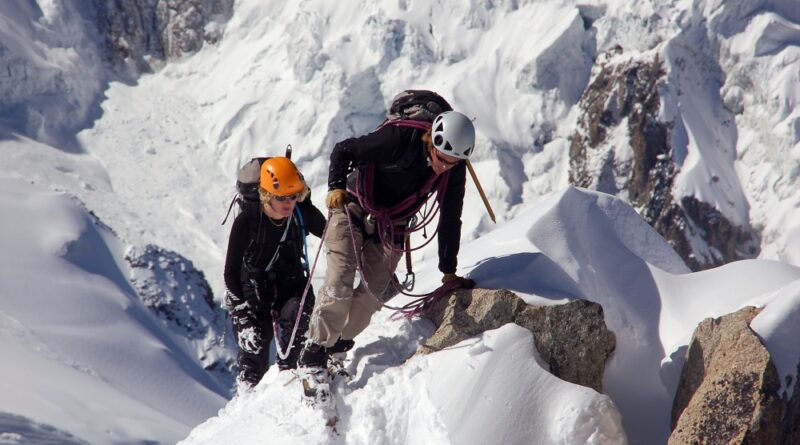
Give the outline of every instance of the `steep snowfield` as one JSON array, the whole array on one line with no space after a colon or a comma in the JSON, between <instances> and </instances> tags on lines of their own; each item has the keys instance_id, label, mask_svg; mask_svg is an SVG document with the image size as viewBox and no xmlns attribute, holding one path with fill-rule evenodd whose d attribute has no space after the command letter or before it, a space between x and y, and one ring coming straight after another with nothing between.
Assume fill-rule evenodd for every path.
<instances>
[{"instance_id":1,"label":"steep snowfield","mask_svg":"<svg viewBox=\"0 0 800 445\"><path fill-rule=\"evenodd\" d=\"M573 130L573 108L590 77L592 62L616 44L623 48L622 58L651 58L655 52L664 63L669 86L662 93L662 117L674 123L673 150L681 169L676 185L675 196L694 195L713 204L734 223L751 222L765 233L762 258L793 261L796 220L798 145L796 98L800 80L790 74L800 70L791 1L752 4L706 2L691 6L615 1L590 6L551 2L508 3L464 5L457 2L432 5L359 1L340 6L318 0L289 6L269 1L240 1L221 41L184 60L171 63L155 75L142 77L136 85L111 84L100 120L79 136L82 146L105 164L120 202L89 205L104 219L118 220L122 237L133 244L149 238L198 262L203 270L219 270L227 230L214 225L232 191L231 179L237 167L252 156L280 154L289 143L318 197L324 193L328 154L335 141L373 129L380 121L390 98L404 88L434 88L475 120L480 142L474 162L499 220L509 219L546 193L566 186L568 139ZM480 204L469 206L463 233L468 241L486 232L490 224ZM176 224L160 221L153 210L166 195L176 208L162 213ZM161 164L169 165L173 175L141 181L138 171L160 172ZM219 289L218 275L208 274L215 289ZM628 143L621 134L617 145Z\"/></svg>"},{"instance_id":2,"label":"steep snowfield","mask_svg":"<svg viewBox=\"0 0 800 445\"><path fill-rule=\"evenodd\" d=\"M122 256L124 247L106 227L96 221L79 203L65 194L48 191L4 174L0 178L4 216L0 225L0 242L5 253L0 258L0 343L5 358L0 370L0 412L13 413L66 431L91 443L129 443L147 440L170 442L181 438L189 428L214 413L224 402L229 392L210 377L137 299L126 277ZM0 423L0 432L9 427Z\"/></svg>"},{"instance_id":3,"label":"steep snowfield","mask_svg":"<svg viewBox=\"0 0 800 445\"><path fill-rule=\"evenodd\" d=\"M236 399L190 435L187 443L217 443L226 438L284 443L492 443L529 442L554 443L637 443L664 443L668 430L667 416L683 349L698 321L751 304L767 306L752 324L773 353L782 376L795 373L800 239L799 15L795 0L671 2L608 0L587 4L570 1L418 2L355 1L344 4L314 0L290 4L273 0L238 0L222 41L130 83L114 82L102 62L101 43L81 1L45 0L0 6L0 111L0 247L0 342L5 359L0 367L0 438L20 441L49 430L64 443L175 442L226 404L227 391L201 370L196 357L135 298L123 253L150 244L179 253L204 272L217 298L222 294L222 266L229 227L219 225L232 195L236 168L251 156L280 154L289 143L320 204L326 190L327 155L335 142L377 126L392 95L406 88L434 88L476 121L479 145L474 163L500 224L491 224L472 184L467 185L460 273L470 273L484 287L510 288L537 305L584 297L601 303L619 344L604 381L608 397L552 379L541 368L527 332L508 326L437 355L405 361L431 329L427 323L392 321L382 311L350 356L356 380L342 387L344 436L330 438L313 413L300 405L292 382L272 370L256 394ZM691 275L659 237L620 200L567 187L568 137L574 130L575 104L590 78L592 65L618 44L626 58L662 57L669 80L661 112L678 127L673 145L683 164L678 191L705 197L735 222L748 218L764 233L761 258ZM414 256L420 290L433 288L440 276L433 269L434 249ZM498 416L504 408L526 417Z\"/></svg>"},{"instance_id":4,"label":"steep snowfield","mask_svg":"<svg viewBox=\"0 0 800 445\"><path fill-rule=\"evenodd\" d=\"M737 30L729 30L731 38L724 42L722 64L728 74L722 93L727 107L737 112L736 125L740 129L737 144L737 169L751 205L751 219L763 228L762 257L800 264L800 216L797 204L800 200L800 107L800 76L800 18L795 2L783 1L762 9L758 5L748 6L748 12L753 11L748 21L739 21Z\"/></svg>"}]
</instances>

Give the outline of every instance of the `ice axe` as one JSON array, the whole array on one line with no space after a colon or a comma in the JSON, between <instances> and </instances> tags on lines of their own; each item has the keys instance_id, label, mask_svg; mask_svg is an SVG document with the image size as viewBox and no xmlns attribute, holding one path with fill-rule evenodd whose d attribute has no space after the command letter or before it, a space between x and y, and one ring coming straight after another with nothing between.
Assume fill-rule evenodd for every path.
<instances>
[{"instance_id":1,"label":"ice axe","mask_svg":"<svg viewBox=\"0 0 800 445\"><path fill-rule=\"evenodd\" d=\"M473 180L473 181L476 186L486 208L492 221L496 223L495 215L487 198L478 179L473 167L469 159L464 161Z\"/></svg>"}]
</instances>

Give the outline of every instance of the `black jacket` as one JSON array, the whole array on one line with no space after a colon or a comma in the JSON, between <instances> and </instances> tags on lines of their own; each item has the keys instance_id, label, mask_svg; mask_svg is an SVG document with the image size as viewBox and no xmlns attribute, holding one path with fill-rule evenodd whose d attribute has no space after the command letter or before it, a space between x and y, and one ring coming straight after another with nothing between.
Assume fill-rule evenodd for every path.
<instances>
[{"instance_id":1,"label":"black jacket","mask_svg":"<svg viewBox=\"0 0 800 445\"><path fill-rule=\"evenodd\" d=\"M294 217L289 219L289 227L285 241L280 246L280 251L275 262L268 272L264 270L274 255L286 227L286 222L278 226L272 223L260 207L256 207L251 210L241 212L234 220L229 239L224 270L224 280L227 289L237 301L244 301L246 296L242 284L247 285L252 277L262 285L267 282L274 283L280 289L301 287L305 285L306 275L301 261L303 254L303 238L298 223ZM321 237L326 221L321 212L311 203L310 198L297 204L303 219L306 234L310 233Z\"/></svg>"},{"instance_id":2,"label":"black jacket","mask_svg":"<svg viewBox=\"0 0 800 445\"><path fill-rule=\"evenodd\" d=\"M357 168L376 164L373 195L377 206L388 208L419 192L434 173L430 166L427 151L421 138L423 132L417 129L399 126L387 125L367 135L342 141L335 145L330 157L330 166L328 182L329 189L345 189L348 175ZM440 210L438 246L439 260L439 270L444 273L454 273L457 265L457 257L460 245L461 225L461 218L466 179L466 166L462 163L451 168L443 205Z\"/></svg>"}]
</instances>

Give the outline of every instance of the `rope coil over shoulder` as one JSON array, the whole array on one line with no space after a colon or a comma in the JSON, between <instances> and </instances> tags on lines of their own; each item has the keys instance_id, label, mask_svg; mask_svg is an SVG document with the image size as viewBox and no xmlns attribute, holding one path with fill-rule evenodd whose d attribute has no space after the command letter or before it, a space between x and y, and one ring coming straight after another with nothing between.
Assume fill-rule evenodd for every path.
<instances>
[{"instance_id":1,"label":"rope coil over shoulder","mask_svg":"<svg viewBox=\"0 0 800 445\"><path fill-rule=\"evenodd\" d=\"M438 176L434 175L429 178L420 190L390 208L381 208L375 205L375 200L372 194L376 167L372 164L356 172L355 190L348 190L349 193L355 196L360 207L374 219L377 234L382 245L392 253L409 252L424 248L436 237L439 229L438 225L429 239L418 246L412 247L408 241L397 248L393 241L400 238L407 238L412 233L424 229L437 215L444 202L444 195L451 175L449 170ZM449 292L461 286L461 281L446 283L430 293L424 294L411 294L392 277L390 283L398 293L414 298L416 300L401 307L390 307L373 294L366 282L360 256L357 254L357 267L370 295L384 307L394 310L408 318L420 315ZM424 131L431 129L431 122L401 119L385 121L380 127L388 125L408 127ZM413 219L427 201L427 197L435 191L437 195L433 206L427 207L418 220ZM345 206L351 237L353 229L352 217L349 209ZM408 227L401 228L395 225L395 221L408 221L412 221ZM354 252L356 246L353 238Z\"/></svg>"}]
</instances>

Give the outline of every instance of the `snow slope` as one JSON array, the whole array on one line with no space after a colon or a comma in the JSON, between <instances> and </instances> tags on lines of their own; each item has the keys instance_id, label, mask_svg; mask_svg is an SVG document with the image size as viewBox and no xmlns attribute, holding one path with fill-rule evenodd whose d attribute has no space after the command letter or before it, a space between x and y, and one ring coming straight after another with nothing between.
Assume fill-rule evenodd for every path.
<instances>
[{"instance_id":1,"label":"snow slope","mask_svg":"<svg viewBox=\"0 0 800 445\"><path fill-rule=\"evenodd\" d=\"M796 305L800 283L800 268L764 260L743 261L700 273L690 273L667 243L624 202L604 194L569 188L542 199L534 208L463 247L460 263L481 288L510 288L532 304L556 304L581 297L602 304L607 325L616 334L617 347L605 370L604 389L609 396L553 378L537 354L530 332L511 324L428 356L411 358L421 340L432 334L432 326L426 321L394 320L386 308L377 314L348 356L354 381L337 383L337 399L341 416L339 436L325 429L321 414L301 404L299 383L293 375L272 370L253 393L235 398L220 414L196 428L182 444L211 444L226 440L244 443L450 444L525 443L559 444L666 443L672 399L680 370L669 356L687 345L695 326L704 318L729 313L749 304L766 308L752 323L775 357L782 377L795 376L800 351L789 338L798 332ZM440 276L424 263L419 272L420 291L434 288ZM403 297L391 302L402 305Z\"/></svg>"},{"instance_id":2,"label":"snow slope","mask_svg":"<svg viewBox=\"0 0 800 445\"><path fill-rule=\"evenodd\" d=\"M129 443L147 440L166 442L177 440L192 426L216 412L228 395L228 390L211 378L138 300L127 279L122 256L124 246L78 202L67 194L48 191L4 174L0 177L4 215L0 227L0 240L4 253L0 259L0 341L5 358L0 369L0 412L11 413L56 427L91 443Z\"/></svg>"}]
</instances>

